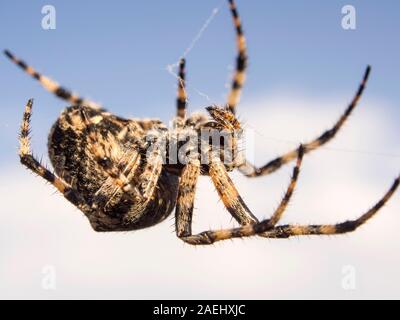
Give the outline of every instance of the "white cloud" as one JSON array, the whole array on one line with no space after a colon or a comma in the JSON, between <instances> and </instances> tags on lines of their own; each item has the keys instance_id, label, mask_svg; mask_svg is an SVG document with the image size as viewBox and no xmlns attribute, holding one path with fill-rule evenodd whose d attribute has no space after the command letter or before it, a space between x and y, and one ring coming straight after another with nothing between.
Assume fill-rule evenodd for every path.
<instances>
[{"instance_id":1,"label":"white cloud","mask_svg":"<svg viewBox=\"0 0 400 320\"><path fill-rule=\"evenodd\" d=\"M92 231L84 216L58 195L52 195L52 188L16 164L1 168L0 192L2 200L0 219L0 298L20 297L25 298L252 298L398 298L400 257L398 251L400 219L398 195L369 223L353 234L330 237L310 237L285 240L250 239L229 241L210 247L192 247L184 244L173 235L172 219L150 229L127 233L100 234ZM381 115L382 105L363 102L334 142L326 148L306 157L297 191L283 222L305 223L336 222L355 217L374 204L390 185L400 170L397 158L363 153L339 151L343 149L375 151L400 154L400 147L392 135L396 129L396 124L389 116ZM302 98L269 99L240 107L247 124L257 129L257 163L262 164L272 157L289 149L296 143L315 136L332 124L346 106L341 103L328 103ZM247 179L236 173L231 176L250 207L258 217L267 217L277 204L288 182L291 169L290 165L272 176L256 179ZM207 228L234 225L220 202L208 178L202 178L199 183L195 214L195 232ZM53 292L41 289L42 269L45 265L54 265L56 271L57 287ZM346 265L353 265L356 271L356 291L347 291L341 288L342 268ZM280 142L276 140L287 140L295 143Z\"/></svg>"}]
</instances>

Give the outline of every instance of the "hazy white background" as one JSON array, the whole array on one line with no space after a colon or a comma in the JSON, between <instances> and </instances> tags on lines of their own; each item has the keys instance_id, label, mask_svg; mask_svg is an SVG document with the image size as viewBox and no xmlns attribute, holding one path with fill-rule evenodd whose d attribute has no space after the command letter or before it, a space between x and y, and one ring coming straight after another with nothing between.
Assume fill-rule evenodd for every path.
<instances>
[{"instance_id":1,"label":"hazy white background","mask_svg":"<svg viewBox=\"0 0 400 320\"><path fill-rule=\"evenodd\" d=\"M354 233L342 236L293 238L288 240L249 239L229 241L206 247L190 247L175 237L172 218L150 229L127 233L100 234L93 231L82 214L40 179L22 168L16 156L16 138L25 100L35 96L33 123L33 147L37 154L46 156L46 133L65 104L51 97L3 58L0 63L1 108L0 209L0 298L156 298L165 299L218 298L263 299L288 298L399 298L400 278L400 197L397 193L387 206L370 222ZM296 193L282 223L333 223L357 217L375 203L389 187L400 170L398 93L399 49L393 38L399 29L398 1L354 2L358 10L358 29L351 33L342 30L340 24L342 1L332 1L324 7L317 1L290 2L238 1L249 41L250 59L250 78L238 113L246 127L256 130L256 163L260 165L274 157L316 136L335 122L353 96L367 62L373 65L371 81L359 106L334 142L305 158ZM88 1L84 4L53 2L58 9L58 30L46 32L40 29L40 9L44 2L3 1L0 6L2 46L11 48L41 70L83 93L92 92L113 111L124 116L170 118L174 111L174 80L165 70L166 64L176 61L218 1L190 2L177 0L166 3L158 1L104 4ZM211 103L195 92L195 88L207 93L212 101L222 102L228 66L233 63L234 41L229 14L223 2L220 12L191 54L188 66L192 111ZM251 180L233 172L232 177L244 199L259 218L268 217L278 203L289 181L292 164L270 176ZM194 224L194 231L235 225L219 200L209 178L201 178L198 186ZM55 272L55 290L46 290L43 284L49 265ZM354 290L346 290L346 273L348 266L355 272Z\"/></svg>"}]
</instances>

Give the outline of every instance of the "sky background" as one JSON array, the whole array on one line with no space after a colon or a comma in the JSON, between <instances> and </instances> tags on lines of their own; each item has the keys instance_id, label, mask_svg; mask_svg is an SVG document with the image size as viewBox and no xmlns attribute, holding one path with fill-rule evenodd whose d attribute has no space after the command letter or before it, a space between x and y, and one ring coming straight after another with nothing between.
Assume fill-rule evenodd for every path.
<instances>
[{"instance_id":1,"label":"sky background","mask_svg":"<svg viewBox=\"0 0 400 320\"><path fill-rule=\"evenodd\" d=\"M29 173L17 161L17 136L24 106L28 98L35 98L32 123L33 151L47 159L47 135L52 124L66 104L46 92L5 58L0 57L0 177L0 298L232 298L251 299L298 298L399 298L400 238L400 201L398 193L378 216L355 233L343 236L298 238L287 240L245 239L198 248L183 244L174 234L172 218L155 227L135 232L115 234L99 234L92 231L85 217L39 178ZM373 1L253 1L237 1L249 47L249 76L238 113L245 126L255 131L256 163L260 165L298 144L314 137L333 124L352 98L367 64L372 64L371 80L359 107L334 142L306 157L295 197L282 223L333 223L356 217L376 202L400 171L399 112L400 45L397 40L400 29L400 4L397 0ZM212 103L224 103L235 55L235 37L226 1L71 1L0 1L0 47L9 49L40 71L84 96L101 103L112 112L125 117L155 117L167 122L175 113L176 82L165 67L176 62L194 38L215 7L220 10L187 56L188 88L191 111L201 110ZM268 217L278 202L288 182L292 166L287 166L274 175L252 180L233 172L232 177L252 211L260 218ZM208 178L201 178L196 199L195 231L234 225L218 198ZM349 3L356 8L357 30L345 30L341 27L342 7ZM41 29L42 7L48 3L56 8L56 30ZM47 266L56 273L56 288L50 291L43 287ZM354 288L346 291L347 270L354 272Z\"/></svg>"}]
</instances>

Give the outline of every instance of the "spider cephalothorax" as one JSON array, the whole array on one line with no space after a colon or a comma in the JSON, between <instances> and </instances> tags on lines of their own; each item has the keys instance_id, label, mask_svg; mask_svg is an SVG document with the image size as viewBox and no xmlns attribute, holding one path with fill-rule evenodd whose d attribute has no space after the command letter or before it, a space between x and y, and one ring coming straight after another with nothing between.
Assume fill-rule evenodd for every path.
<instances>
[{"instance_id":1,"label":"spider cephalothorax","mask_svg":"<svg viewBox=\"0 0 400 320\"><path fill-rule=\"evenodd\" d=\"M33 100L29 100L26 106L20 133L20 157L23 164L51 183L73 204L85 214L96 231L125 231L149 227L163 220L175 209L176 232L178 237L190 244L210 244L220 240L257 235L270 238L285 238L298 235L315 235L338 234L352 231L372 217L391 197L400 183L399 176L384 196L369 210L357 219L333 225L277 225L291 198L298 178L303 155L330 141L337 133L355 108L364 90L370 71L368 67L356 95L334 126L315 139L269 162L265 166L257 168L247 162L239 148L242 131L240 122L235 116L235 111L245 79L247 60L246 44L234 0L228 0L236 30L238 51L236 69L226 107L212 106L206 108L209 115L198 113L186 116L185 60L180 61L176 117L171 128L156 120L125 119L109 113L93 102L76 96L47 77L40 74L9 52L4 52L9 58L41 83L45 88L73 105L65 109L52 127L48 140L49 157L56 173L51 172L34 158L30 149L29 126ZM237 168L249 178L270 174L291 161L297 159L289 185L281 202L270 218L261 222L254 216L240 196L227 172ZM193 235L191 229L195 190L199 175L209 175L225 207L240 225L236 228L221 230L212 230Z\"/></svg>"}]
</instances>

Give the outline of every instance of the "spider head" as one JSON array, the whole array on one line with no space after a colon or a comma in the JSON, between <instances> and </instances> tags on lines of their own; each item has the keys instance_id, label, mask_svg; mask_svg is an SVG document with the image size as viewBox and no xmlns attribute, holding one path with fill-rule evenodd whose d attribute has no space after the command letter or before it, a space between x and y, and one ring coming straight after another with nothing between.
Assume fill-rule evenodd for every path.
<instances>
[{"instance_id":1,"label":"spider head","mask_svg":"<svg viewBox=\"0 0 400 320\"><path fill-rule=\"evenodd\" d=\"M240 154L238 146L240 143L242 135L242 129L239 121L232 112L225 108L214 105L206 108L211 117L212 118L201 125L201 135L203 143L206 142L206 145L210 147L212 153L220 158L224 163L228 170L233 170Z\"/></svg>"},{"instance_id":2,"label":"spider head","mask_svg":"<svg viewBox=\"0 0 400 320\"><path fill-rule=\"evenodd\" d=\"M241 130L241 126L239 121L231 111L227 108L221 107L214 105L206 108L206 109L215 122L217 128L218 127L224 130L230 130L232 131L237 130Z\"/></svg>"}]
</instances>

